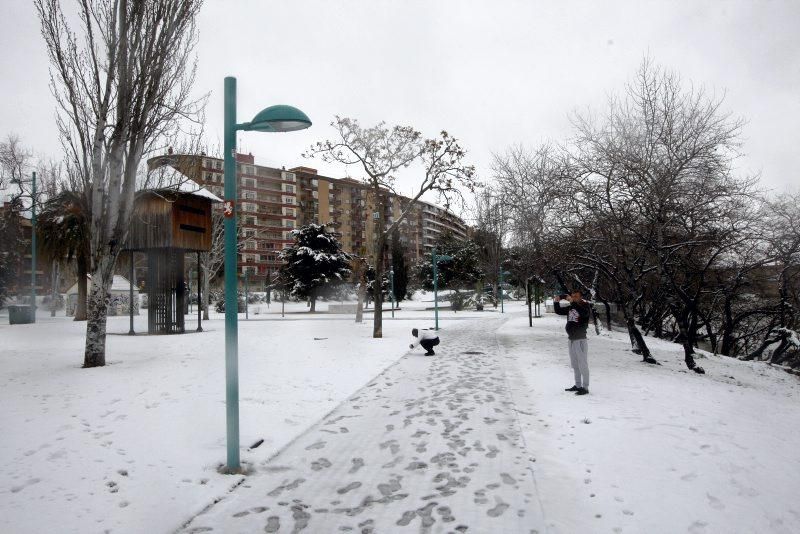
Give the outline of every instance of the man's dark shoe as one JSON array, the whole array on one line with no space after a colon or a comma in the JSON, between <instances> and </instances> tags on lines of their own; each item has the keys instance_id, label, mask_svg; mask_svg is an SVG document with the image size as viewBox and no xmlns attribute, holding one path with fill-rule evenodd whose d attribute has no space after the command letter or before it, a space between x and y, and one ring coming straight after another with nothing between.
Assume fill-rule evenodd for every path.
<instances>
[{"instance_id":1,"label":"man's dark shoe","mask_svg":"<svg viewBox=\"0 0 800 534\"><path fill-rule=\"evenodd\" d=\"M575 394L578 395L585 395L589 393L588 389L581 387L582 388L578 388Z\"/></svg>"},{"instance_id":2,"label":"man's dark shoe","mask_svg":"<svg viewBox=\"0 0 800 534\"><path fill-rule=\"evenodd\" d=\"M578 386L574 385L572 387L564 389L566 390L564 391L571 392L575 392L579 390L580 389Z\"/></svg>"},{"instance_id":3,"label":"man's dark shoe","mask_svg":"<svg viewBox=\"0 0 800 534\"><path fill-rule=\"evenodd\" d=\"M435 352L431 351L424 353L425 356L431 356L435 355Z\"/></svg>"}]
</instances>

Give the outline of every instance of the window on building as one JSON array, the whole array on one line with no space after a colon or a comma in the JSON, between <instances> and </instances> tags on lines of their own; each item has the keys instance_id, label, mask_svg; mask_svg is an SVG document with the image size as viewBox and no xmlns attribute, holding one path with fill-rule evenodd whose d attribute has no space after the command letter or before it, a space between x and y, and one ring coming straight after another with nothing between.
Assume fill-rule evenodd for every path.
<instances>
[{"instance_id":1,"label":"window on building","mask_svg":"<svg viewBox=\"0 0 800 534\"><path fill-rule=\"evenodd\" d=\"M284 192L293 193L295 192L294 186L289 184L283 184L283 190Z\"/></svg>"}]
</instances>

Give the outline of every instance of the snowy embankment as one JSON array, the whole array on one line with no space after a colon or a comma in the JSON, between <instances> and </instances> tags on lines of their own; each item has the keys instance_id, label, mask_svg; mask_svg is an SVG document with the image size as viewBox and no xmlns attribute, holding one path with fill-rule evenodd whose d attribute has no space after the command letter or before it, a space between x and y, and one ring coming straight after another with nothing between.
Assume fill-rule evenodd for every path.
<instances>
[{"instance_id":1,"label":"snowy embankment","mask_svg":"<svg viewBox=\"0 0 800 534\"><path fill-rule=\"evenodd\" d=\"M581 398L563 390L572 384L563 319L548 313L529 329L527 317L516 316L498 331L498 340L506 355L507 371L529 452L537 459L533 467L549 533L593 532L800 533L800 403L800 381L795 377L762 363L746 362L710 355L697 361L706 369L706 376L686 371L681 346L651 338L647 340L661 366L642 364L630 350L628 335L622 332L589 333L590 395Z\"/></svg>"},{"instance_id":2,"label":"snowy embankment","mask_svg":"<svg viewBox=\"0 0 800 534\"><path fill-rule=\"evenodd\" d=\"M169 336L108 335L106 368L80 369L85 324L41 312L38 324L9 326L7 316L0 317L0 429L0 532L33 533L52 531L64 532L168 533L241 481L241 476L218 475L217 468L225 459L225 433L224 320L220 313L203 323L206 332ZM358 326L348 315L306 315L304 304L288 304L285 320L280 318L280 304L262 305L257 316L251 306L250 322L240 313L239 334L242 461L253 464L268 458L407 352L411 328L432 326L432 313L421 310L430 303L417 302L405 305L395 320L384 314L384 339L372 339L372 313ZM109 332L124 334L128 332L128 317L110 317ZM470 316L442 311L442 325ZM136 317L136 331L146 332L146 315ZM246 448L262 439L263 444L249 452ZM194 318L187 317L187 328L195 328Z\"/></svg>"}]
</instances>

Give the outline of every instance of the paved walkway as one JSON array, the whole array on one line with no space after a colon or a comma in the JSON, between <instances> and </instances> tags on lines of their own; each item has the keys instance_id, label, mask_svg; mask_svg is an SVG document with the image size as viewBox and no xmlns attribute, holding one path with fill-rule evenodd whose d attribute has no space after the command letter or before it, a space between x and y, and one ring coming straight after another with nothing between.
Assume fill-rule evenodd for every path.
<instances>
[{"instance_id":1,"label":"paved walkway","mask_svg":"<svg viewBox=\"0 0 800 534\"><path fill-rule=\"evenodd\" d=\"M412 351L283 450L225 498L191 521L181 532L267 533L282 532L326 533L343 532L374 533L422 532L427 533L521 533L544 532L541 510L532 477L531 459L522 442L515 407L509 393L495 334L503 319L494 316L453 326L441 333L442 342L435 357L423 357L420 349Z\"/></svg>"}]
</instances>

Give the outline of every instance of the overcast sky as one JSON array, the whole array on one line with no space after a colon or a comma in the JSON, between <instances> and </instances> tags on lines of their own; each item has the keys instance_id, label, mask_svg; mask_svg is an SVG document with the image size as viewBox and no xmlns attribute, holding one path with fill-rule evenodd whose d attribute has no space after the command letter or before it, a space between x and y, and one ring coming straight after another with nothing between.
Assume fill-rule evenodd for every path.
<instances>
[{"instance_id":1,"label":"overcast sky","mask_svg":"<svg viewBox=\"0 0 800 534\"><path fill-rule=\"evenodd\" d=\"M303 109L315 124L308 130L285 134L242 134L240 151L253 152L259 165L312 166L331 176L348 175L346 169L299 157L311 143L333 134L328 125L335 114L357 118L367 126L379 121L411 125L431 137L444 128L461 140L483 180L490 178L491 155L517 143L534 146L546 140L561 141L570 135L569 112L589 107L602 108L607 93L621 90L646 53L663 66L677 71L686 79L726 96L726 108L749 120L745 130L741 173L761 172L765 187L780 190L800 184L796 163L800 138L800 0L754 1L558 1L326 1L206 0L199 23L197 94L209 92L206 130L209 144L221 145L223 77L237 76L240 123L270 104L287 103ZM0 0L0 73L0 136L14 132L39 153L57 157L60 147L53 125L54 102L48 88L48 64L31 0ZM414 176L406 172L400 190L408 193ZM361 177L355 167L348 174Z\"/></svg>"}]
</instances>

